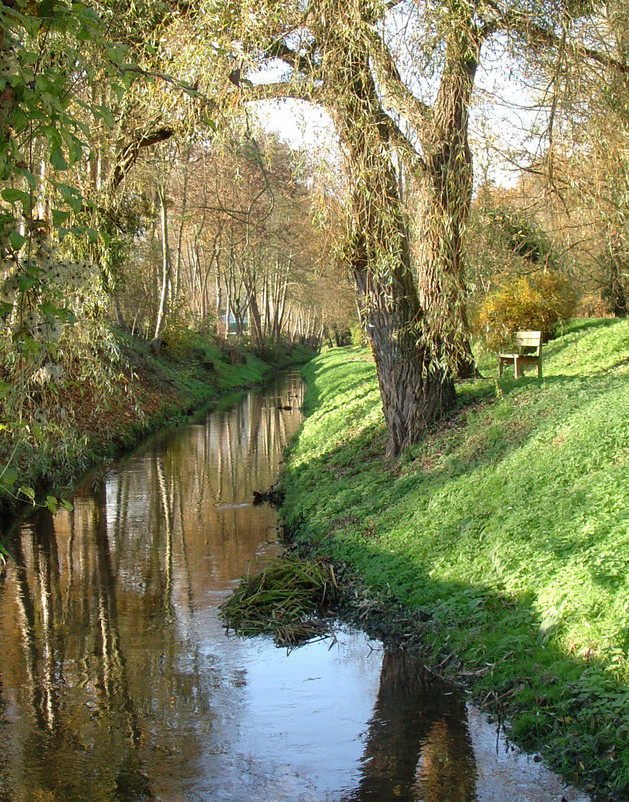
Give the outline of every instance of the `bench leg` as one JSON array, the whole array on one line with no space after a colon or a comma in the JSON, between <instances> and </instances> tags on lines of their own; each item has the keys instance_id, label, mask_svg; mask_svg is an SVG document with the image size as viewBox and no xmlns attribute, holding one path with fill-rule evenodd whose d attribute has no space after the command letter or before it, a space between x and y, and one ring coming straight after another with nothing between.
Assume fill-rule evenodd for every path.
<instances>
[{"instance_id":1,"label":"bench leg","mask_svg":"<svg viewBox=\"0 0 629 802\"><path fill-rule=\"evenodd\" d=\"M518 356L515 356L514 361L514 368L515 378L517 379L521 377L522 373L522 368Z\"/></svg>"},{"instance_id":2,"label":"bench leg","mask_svg":"<svg viewBox=\"0 0 629 802\"><path fill-rule=\"evenodd\" d=\"M498 370L499 378L502 378L503 370L503 363L502 359L499 358Z\"/></svg>"}]
</instances>

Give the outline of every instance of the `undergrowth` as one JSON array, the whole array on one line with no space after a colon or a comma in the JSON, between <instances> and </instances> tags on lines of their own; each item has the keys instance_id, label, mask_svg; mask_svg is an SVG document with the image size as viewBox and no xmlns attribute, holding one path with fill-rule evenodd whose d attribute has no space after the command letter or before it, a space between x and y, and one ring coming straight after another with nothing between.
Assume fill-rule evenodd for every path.
<instances>
[{"instance_id":1,"label":"undergrowth","mask_svg":"<svg viewBox=\"0 0 629 802\"><path fill-rule=\"evenodd\" d=\"M474 678L472 688L477 699L492 703L507 715L514 740L543 753L550 765L600 798L628 799L629 789L629 506L627 484L629 456L629 321L589 321L568 326L563 336L544 346L544 378L496 379L495 363L481 366L486 379L460 384L457 409L420 444L410 448L398 462L383 460L385 433L374 365L367 352L356 348L330 350L308 365L307 420L293 446L283 480L285 495L283 514L287 531L310 550L360 574L373 593L416 611L425 656L447 673Z\"/></svg>"},{"instance_id":2,"label":"undergrowth","mask_svg":"<svg viewBox=\"0 0 629 802\"><path fill-rule=\"evenodd\" d=\"M76 357L73 362L67 358L63 377L45 384L20 402L20 415L14 413L11 394L0 397L0 512L13 512L26 501L29 505L45 497L48 492L63 492L94 463L131 446L148 433L239 390L262 384L275 369L291 364L303 363L312 353L299 346L276 351L267 362L243 347L234 345L223 346L208 336L194 332L165 344L159 357L153 357L145 341L118 330L110 330L106 338L107 348L90 342L89 347L75 345ZM22 485L26 486L29 496L14 492Z\"/></svg>"}]
</instances>

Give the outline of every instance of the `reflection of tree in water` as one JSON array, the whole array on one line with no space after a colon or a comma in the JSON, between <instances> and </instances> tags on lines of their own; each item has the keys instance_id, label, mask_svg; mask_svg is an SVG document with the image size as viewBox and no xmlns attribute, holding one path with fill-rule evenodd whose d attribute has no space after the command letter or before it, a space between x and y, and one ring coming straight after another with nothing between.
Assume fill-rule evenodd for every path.
<instances>
[{"instance_id":1,"label":"reflection of tree in water","mask_svg":"<svg viewBox=\"0 0 629 802\"><path fill-rule=\"evenodd\" d=\"M12 690L19 707L24 696L28 710L22 710L12 744L22 752L10 755L10 766L4 774L2 791L15 800L41 798L69 801L85 799L89 789L90 798L114 800L150 799L150 795L136 750L140 735L126 674L126 665L120 645L115 590L108 543L97 508L92 504L79 511L66 520L70 528L60 527L67 548L61 559L58 550L59 538L52 515L41 511L13 543L18 632L22 642L21 663L9 666L17 679ZM18 782L7 779L17 770Z\"/></svg>"},{"instance_id":2,"label":"reflection of tree in water","mask_svg":"<svg viewBox=\"0 0 629 802\"><path fill-rule=\"evenodd\" d=\"M10 786L9 778L11 766L8 752L4 748L0 750L0 802L15 802L9 790ZM0 671L0 743L4 743L3 732L7 705L4 690L4 679ZM0 572L0 606L3 600L5 585L4 579L5 575Z\"/></svg>"},{"instance_id":3,"label":"reflection of tree in water","mask_svg":"<svg viewBox=\"0 0 629 802\"><path fill-rule=\"evenodd\" d=\"M366 800L404 800L408 802L472 802L476 801L475 784L475 761L467 728L464 702L456 696L446 696L442 687L428 678L419 662L402 651L385 650L375 710L368 729L358 788L343 797L344 802L362 802Z\"/></svg>"},{"instance_id":4,"label":"reflection of tree in water","mask_svg":"<svg viewBox=\"0 0 629 802\"><path fill-rule=\"evenodd\" d=\"M249 501L253 489L265 488L274 479L279 453L298 424L298 416L278 408L281 402L253 394L222 418L213 414L208 421L171 438L166 449L158 437L109 476L99 492L78 491L73 512L41 513L23 527L13 546L15 559L2 583L2 620L11 624L0 635L12 648L0 648L0 692L13 708L0 760L0 802L41 799L77 802L86 799L133 802L151 798L151 792L168 799L169 770L174 770L173 783L196 774L196 763L208 748L204 740L214 725L213 699L220 677L207 655L199 654L199 643L185 633L200 604L207 606L207 594L216 578L234 579L254 555L259 541L249 531L248 520L252 507L220 509L217 501Z\"/></svg>"}]
</instances>

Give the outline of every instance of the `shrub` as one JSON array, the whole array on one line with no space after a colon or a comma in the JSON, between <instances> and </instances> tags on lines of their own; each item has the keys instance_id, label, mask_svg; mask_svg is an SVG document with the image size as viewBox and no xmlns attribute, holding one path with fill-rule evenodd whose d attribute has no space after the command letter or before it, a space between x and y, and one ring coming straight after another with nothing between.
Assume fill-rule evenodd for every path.
<instances>
[{"instance_id":1,"label":"shrub","mask_svg":"<svg viewBox=\"0 0 629 802\"><path fill-rule=\"evenodd\" d=\"M576 304L576 295L569 281L564 277L556 273L546 271L535 275L518 277L504 284L496 291L486 297L479 308L475 325L476 332L489 348L496 349L508 341L511 334L519 330L541 330L545 342L555 336L557 325L568 320L573 314Z\"/></svg>"}]
</instances>

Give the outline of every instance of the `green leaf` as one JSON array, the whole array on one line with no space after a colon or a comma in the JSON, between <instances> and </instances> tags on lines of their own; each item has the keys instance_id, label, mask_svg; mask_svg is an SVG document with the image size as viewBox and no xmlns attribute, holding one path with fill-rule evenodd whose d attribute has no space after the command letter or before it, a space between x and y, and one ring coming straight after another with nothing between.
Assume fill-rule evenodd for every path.
<instances>
[{"instance_id":1,"label":"green leaf","mask_svg":"<svg viewBox=\"0 0 629 802\"><path fill-rule=\"evenodd\" d=\"M18 491L18 496L22 495L31 500L34 505L35 502L35 490L31 487L26 485L22 485Z\"/></svg>"},{"instance_id":2,"label":"green leaf","mask_svg":"<svg viewBox=\"0 0 629 802\"><path fill-rule=\"evenodd\" d=\"M25 242L27 238L15 231L10 232L10 238L11 246L14 251L19 251Z\"/></svg>"},{"instance_id":3,"label":"green leaf","mask_svg":"<svg viewBox=\"0 0 629 802\"><path fill-rule=\"evenodd\" d=\"M61 148L57 147L52 150L50 154L50 162L55 169L60 171L64 171L68 169L68 165L64 156L63 152Z\"/></svg>"},{"instance_id":4,"label":"green leaf","mask_svg":"<svg viewBox=\"0 0 629 802\"><path fill-rule=\"evenodd\" d=\"M43 127L43 132L48 142L52 148L57 148L61 146L62 141L62 137L60 132L54 125L48 125Z\"/></svg>"},{"instance_id":5,"label":"green leaf","mask_svg":"<svg viewBox=\"0 0 629 802\"><path fill-rule=\"evenodd\" d=\"M11 113L10 118L11 125L14 130L15 134L19 134L27 128L29 121L27 116L20 107L15 107Z\"/></svg>"},{"instance_id":6,"label":"green leaf","mask_svg":"<svg viewBox=\"0 0 629 802\"><path fill-rule=\"evenodd\" d=\"M60 506L65 510L70 511L72 511L74 508L72 503L66 499L61 498L59 501Z\"/></svg>"},{"instance_id":7,"label":"green leaf","mask_svg":"<svg viewBox=\"0 0 629 802\"><path fill-rule=\"evenodd\" d=\"M53 226L57 228L63 224L67 220L71 212L52 209Z\"/></svg>"},{"instance_id":8,"label":"green leaf","mask_svg":"<svg viewBox=\"0 0 629 802\"><path fill-rule=\"evenodd\" d=\"M10 203L15 203L19 201L23 202L30 198L29 194L21 190L13 188L7 188L2 191L2 198L6 201Z\"/></svg>"},{"instance_id":9,"label":"green leaf","mask_svg":"<svg viewBox=\"0 0 629 802\"><path fill-rule=\"evenodd\" d=\"M6 487L12 487L15 483L18 477L18 473L16 469L12 467L6 467L0 474L0 483Z\"/></svg>"},{"instance_id":10,"label":"green leaf","mask_svg":"<svg viewBox=\"0 0 629 802\"><path fill-rule=\"evenodd\" d=\"M121 85L116 83L111 83L111 89L115 95L118 101L122 100L126 93L126 89Z\"/></svg>"},{"instance_id":11,"label":"green leaf","mask_svg":"<svg viewBox=\"0 0 629 802\"><path fill-rule=\"evenodd\" d=\"M52 20L54 15L53 4L52 0L42 0L39 5L39 15L43 18L47 20Z\"/></svg>"},{"instance_id":12,"label":"green leaf","mask_svg":"<svg viewBox=\"0 0 629 802\"><path fill-rule=\"evenodd\" d=\"M46 505L50 512L54 514L56 513L58 508L58 504L57 499L53 496L48 495L46 498Z\"/></svg>"},{"instance_id":13,"label":"green leaf","mask_svg":"<svg viewBox=\"0 0 629 802\"><path fill-rule=\"evenodd\" d=\"M34 175L33 175L31 171L24 167L16 167L16 173L24 177L29 185L31 190L36 191L38 187L38 182Z\"/></svg>"},{"instance_id":14,"label":"green leaf","mask_svg":"<svg viewBox=\"0 0 629 802\"><path fill-rule=\"evenodd\" d=\"M18 286L21 293L25 292L32 288L36 283L36 279L33 277L26 274L21 274L18 279Z\"/></svg>"},{"instance_id":15,"label":"green leaf","mask_svg":"<svg viewBox=\"0 0 629 802\"><path fill-rule=\"evenodd\" d=\"M83 206L84 199L76 188L60 183L56 183L55 185L60 192L65 202L76 212L80 212Z\"/></svg>"},{"instance_id":16,"label":"green leaf","mask_svg":"<svg viewBox=\"0 0 629 802\"><path fill-rule=\"evenodd\" d=\"M108 128L113 129L115 123L114 118L109 108L105 106L99 106L99 111L102 118Z\"/></svg>"},{"instance_id":17,"label":"green leaf","mask_svg":"<svg viewBox=\"0 0 629 802\"><path fill-rule=\"evenodd\" d=\"M11 384L8 383L3 381L0 381L0 399L5 397L11 390Z\"/></svg>"},{"instance_id":18,"label":"green leaf","mask_svg":"<svg viewBox=\"0 0 629 802\"><path fill-rule=\"evenodd\" d=\"M76 163L81 157L83 153L83 144L76 136L72 135L69 143L68 144L68 154L69 164L72 165Z\"/></svg>"}]
</instances>

